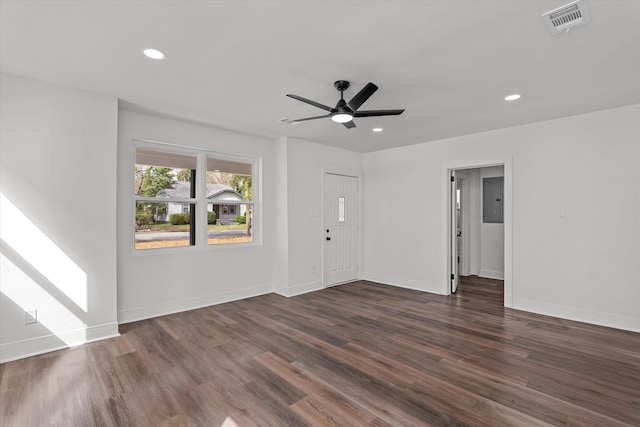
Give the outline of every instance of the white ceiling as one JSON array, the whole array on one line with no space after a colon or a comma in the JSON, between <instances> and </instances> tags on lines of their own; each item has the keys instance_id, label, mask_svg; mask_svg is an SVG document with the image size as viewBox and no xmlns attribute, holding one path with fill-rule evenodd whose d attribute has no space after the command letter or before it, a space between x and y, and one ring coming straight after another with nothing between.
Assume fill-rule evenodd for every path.
<instances>
[{"instance_id":1,"label":"white ceiling","mask_svg":"<svg viewBox=\"0 0 640 427\"><path fill-rule=\"evenodd\" d=\"M362 152L424 142L631 104L640 103L640 1L587 0L592 22L555 37L548 33L540 14L570 2L566 0L440 1L102 1L21 1L0 2L0 61L1 71L117 97L133 108L271 138L290 136ZM277 121L282 117L297 118L320 115L326 112L284 96L290 92L334 107L339 97L332 83L338 79L350 80L353 86L344 95L348 100L369 81L381 87L360 109L406 108L402 116L356 119L357 128L349 129L325 119L290 125ZM154 47L167 52L167 60L157 63L140 55L144 47ZM523 95L521 100L508 104L503 98L514 91ZM383 126L384 132L375 135L370 129Z\"/></svg>"}]
</instances>

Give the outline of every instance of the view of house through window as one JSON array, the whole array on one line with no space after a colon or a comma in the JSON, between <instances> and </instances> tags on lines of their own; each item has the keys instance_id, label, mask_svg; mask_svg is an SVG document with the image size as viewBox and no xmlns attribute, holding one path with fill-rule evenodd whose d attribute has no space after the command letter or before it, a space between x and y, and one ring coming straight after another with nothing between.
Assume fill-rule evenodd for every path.
<instances>
[{"instance_id":1,"label":"view of house through window","mask_svg":"<svg viewBox=\"0 0 640 427\"><path fill-rule=\"evenodd\" d=\"M207 156L207 169L206 173L207 191L207 211L215 217L217 226L221 228L219 235L209 235L208 244L240 243L252 241L252 223L251 219L252 209L252 198L252 164L227 160L212 156Z\"/></svg>"},{"instance_id":2,"label":"view of house through window","mask_svg":"<svg viewBox=\"0 0 640 427\"><path fill-rule=\"evenodd\" d=\"M231 160L207 153L189 154L145 147L136 147L136 158L134 172L135 228L135 246L136 250L201 245L215 245L252 242L252 216L253 212L252 189L253 166L251 162ZM206 163L206 169L199 170L198 165Z\"/></svg>"}]
</instances>

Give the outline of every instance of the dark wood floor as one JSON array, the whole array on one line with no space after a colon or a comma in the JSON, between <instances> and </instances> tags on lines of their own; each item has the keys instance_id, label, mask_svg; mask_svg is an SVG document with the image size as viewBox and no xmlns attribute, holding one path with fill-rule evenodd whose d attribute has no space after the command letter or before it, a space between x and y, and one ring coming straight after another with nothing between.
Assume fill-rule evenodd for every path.
<instances>
[{"instance_id":1,"label":"dark wood floor","mask_svg":"<svg viewBox=\"0 0 640 427\"><path fill-rule=\"evenodd\" d=\"M462 425L475 426L573 425L586 426L640 425L640 335L502 308L502 282L471 277L464 280L457 295L444 297L362 281L288 299L272 294L121 326L121 337L0 365L0 426L167 426L190 425L224 427L304 425L377 426Z\"/></svg>"}]
</instances>

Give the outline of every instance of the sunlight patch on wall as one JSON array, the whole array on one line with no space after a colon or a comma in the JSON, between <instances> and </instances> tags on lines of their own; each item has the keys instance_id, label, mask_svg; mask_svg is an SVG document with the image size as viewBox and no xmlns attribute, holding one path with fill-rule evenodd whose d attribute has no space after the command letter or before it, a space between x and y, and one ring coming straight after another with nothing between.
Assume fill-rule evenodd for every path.
<instances>
[{"instance_id":1,"label":"sunlight patch on wall","mask_svg":"<svg viewBox=\"0 0 640 427\"><path fill-rule=\"evenodd\" d=\"M86 342L86 324L59 301L47 292L25 272L2 253L0 257L0 291L17 305L24 310L30 310L37 307L38 311L37 322L41 324L68 346L72 346Z\"/></svg>"},{"instance_id":2,"label":"sunlight patch on wall","mask_svg":"<svg viewBox=\"0 0 640 427\"><path fill-rule=\"evenodd\" d=\"M87 297L87 276L85 272L15 206L4 194L0 193L0 203L2 214L0 218L0 237L27 262L62 292L81 309L86 312L88 308Z\"/></svg>"}]
</instances>

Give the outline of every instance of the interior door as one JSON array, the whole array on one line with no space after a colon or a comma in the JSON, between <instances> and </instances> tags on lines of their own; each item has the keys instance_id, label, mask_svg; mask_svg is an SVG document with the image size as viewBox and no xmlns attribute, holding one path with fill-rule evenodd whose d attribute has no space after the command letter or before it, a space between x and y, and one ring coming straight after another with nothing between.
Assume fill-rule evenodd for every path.
<instances>
[{"instance_id":1,"label":"interior door","mask_svg":"<svg viewBox=\"0 0 640 427\"><path fill-rule=\"evenodd\" d=\"M457 268L458 276L463 276L465 273L462 254L463 250L463 234L464 230L463 219L464 218L463 211L463 195L464 179L456 178L457 182L456 195L456 222L457 238L456 242L457 246Z\"/></svg>"},{"instance_id":2,"label":"interior door","mask_svg":"<svg viewBox=\"0 0 640 427\"><path fill-rule=\"evenodd\" d=\"M358 192L358 179L353 177L326 173L324 177L324 218L323 222L324 266L324 287L356 280L358 276L358 208L357 196Z\"/></svg>"},{"instance_id":3,"label":"interior door","mask_svg":"<svg viewBox=\"0 0 640 427\"><path fill-rule=\"evenodd\" d=\"M455 293L457 291L459 280L459 266L458 262L459 258L458 245L458 237L459 227L457 203L458 193L458 182L455 171L451 171L450 186L450 229L450 275L451 293Z\"/></svg>"}]
</instances>

